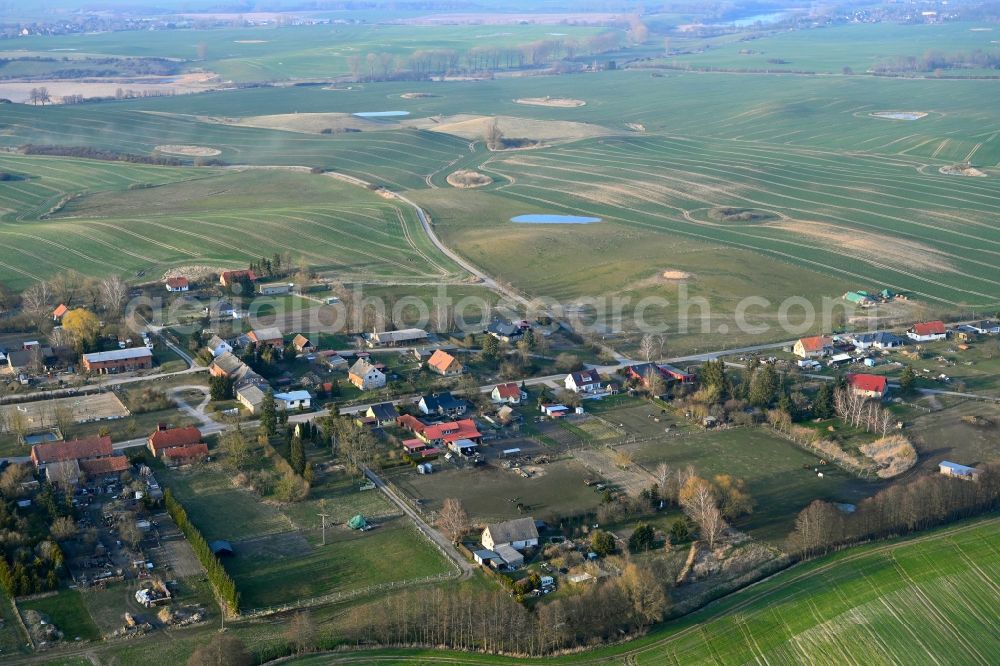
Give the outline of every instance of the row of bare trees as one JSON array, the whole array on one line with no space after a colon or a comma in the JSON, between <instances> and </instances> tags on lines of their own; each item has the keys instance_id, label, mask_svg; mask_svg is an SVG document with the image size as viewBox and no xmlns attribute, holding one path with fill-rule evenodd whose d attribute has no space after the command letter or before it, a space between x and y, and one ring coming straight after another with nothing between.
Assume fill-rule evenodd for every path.
<instances>
[{"instance_id":1,"label":"row of bare trees","mask_svg":"<svg viewBox=\"0 0 1000 666\"><path fill-rule=\"evenodd\" d=\"M576 595L541 605L534 614L501 590L469 591L459 595L449 590L435 589L404 592L359 608L352 612L348 633L352 639L388 644L445 645L459 649L520 655L550 654L561 649L590 645L633 634L662 619L671 606L669 588L676 575L675 566L662 557L641 563L621 561L621 576L603 579Z\"/></svg>"},{"instance_id":2,"label":"row of bare trees","mask_svg":"<svg viewBox=\"0 0 1000 666\"><path fill-rule=\"evenodd\" d=\"M120 275L113 275L100 280L72 271L68 271L56 275L46 281L37 282L23 292L21 303L23 311L37 324L51 317L52 309L59 303L73 304L100 310L113 319L122 315L129 291L128 285Z\"/></svg>"},{"instance_id":3,"label":"row of bare trees","mask_svg":"<svg viewBox=\"0 0 1000 666\"><path fill-rule=\"evenodd\" d=\"M865 397L848 388L842 388L835 391L834 396L834 408L837 415L845 422L856 428L862 428L869 432L877 433L884 437L893 430L896 419L890 411L884 408L876 401Z\"/></svg>"},{"instance_id":4,"label":"row of bare trees","mask_svg":"<svg viewBox=\"0 0 1000 666\"><path fill-rule=\"evenodd\" d=\"M832 503L816 500L800 512L788 540L788 550L801 556L810 556L824 553L837 546L875 538L904 534L997 508L1000 504L1000 463L994 462L981 466L977 481L950 478L940 475L921 476L909 482L893 485L860 502L852 513L845 513Z\"/></svg>"},{"instance_id":5,"label":"row of bare trees","mask_svg":"<svg viewBox=\"0 0 1000 666\"><path fill-rule=\"evenodd\" d=\"M624 43L626 35L617 30L610 30L584 40L568 39L543 39L511 46L475 46L463 52L453 49L419 49L407 56L384 52L352 55L347 58L348 67L354 79L385 80L407 76L428 76L452 73L492 72L544 65L585 55L592 55L616 49ZM633 40L646 34L641 23L630 29L629 38Z\"/></svg>"}]
</instances>

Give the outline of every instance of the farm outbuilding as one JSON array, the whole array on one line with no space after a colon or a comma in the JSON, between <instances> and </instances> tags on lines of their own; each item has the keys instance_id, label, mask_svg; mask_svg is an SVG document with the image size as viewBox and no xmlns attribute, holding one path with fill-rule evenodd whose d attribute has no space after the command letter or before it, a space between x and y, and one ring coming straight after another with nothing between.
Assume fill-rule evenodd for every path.
<instances>
[{"instance_id":1,"label":"farm outbuilding","mask_svg":"<svg viewBox=\"0 0 1000 666\"><path fill-rule=\"evenodd\" d=\"M943 475L975 480L978 476L980 472L978 469L971 467L948 461L943 461L939 463L939 472Z\"/></svg>"}]
</instances>

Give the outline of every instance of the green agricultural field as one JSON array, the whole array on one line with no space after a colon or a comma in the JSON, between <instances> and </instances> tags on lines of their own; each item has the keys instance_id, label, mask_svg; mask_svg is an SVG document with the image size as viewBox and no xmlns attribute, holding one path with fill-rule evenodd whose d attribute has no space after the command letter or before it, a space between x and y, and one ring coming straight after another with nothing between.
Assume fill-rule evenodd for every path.
<instances>
[{"instance_id":1,"label":"green agricultural field","mask_svg":"<svg viewBox=\"0 0 1000 666\"><path fill-rule=\"evenodd\" d=\"M243 266L255 258L285 251L298 260L342 276L428 280L456 275L453 265L429 244L410 207L392 203L364 189L329 177L292 172L255 170L234 172L138 166L98 162L90 170L88 162L61 158L0 156L0 167L24 179L0 185L0 198L11 210L0 223L0 234L10 251L3 260L11 285L26 286L30 281L71 269L94 275L125 271L127 275L143 270L151 278L168 267L207 263L221 267ZM137 183L152 185L134 190L128 186ZM43 212L59 209L42 220Z\"/></svg>"},{"instance_id":2,"label":"green agricultural field","mask_svg":"<svg viewBox=\"0 0 1000 666\"><path fill-rule=\"evenodd\" d=\"M99 106L34 108L12 105L1 141L12 147L28 142L98 146L148 155L162 144L197 145L221 150L220 159L243 164L313 166L337 170L405 192L427 209L444 241L479 265L530 294L566 299L621 294L636 302L647 295L669 298L668 320L682 297L679 282L662 274L685 275L687 295L709 301L708 326L693 331L706 346L750 341L733 337L732 312L743 296L764 296L773 302L763 317L772 320L779 300L794 293L814 303L853 288L891 287L940 308L996 306L1000 278L994 268L1000 237L990 221L997 212L1000 125L987 109L1000 104L995 87L977 81L897 80L868 77L785 77L671 72L656 80L640 71L464 82L364 84L345 92L315 87L249 90L107 103ZM575 141L565 137L539 149L489 153L476 140L387 121L359 132L325 135L299 131L221 124L217 119L282 114L349 113L388 109L409 111L413 122L429 127L453 114L500 115L537 122L579 122L581 137L596 129L612 135ZM196 198L193 207L182 203L185 188L213 190L212 180L130 192L125 202L177 206L182 219L254 231L261 219L286 229L303 205L284 201L285 187L257 188L264 206L247 194L247 215L218 208L242 199L217 194L218 207ZM359 268L396 279L433 274L404 242L386 242L388 253L372 248L384 263L407 251L417 264ZM595 214L605 222L584 227L513 224L511 215L549 212ZM61 190L21 202L33 181L0 184L0 195L41 214L58 201ZM475 168L495 179L486 190L454 190L443 179L456 168ZM317 266L338 268L342 245L334 237L298 252ZM562 109L518 104L516 98L548 96L582 99L587 105ZM114 206L108 196L73 201L58 219ZM988 175L985 179L941 174L937 169L968 160ZM716 210L751 210L761 218L743 224L718 220ZM928 113L914 121L878 119L870 114L895 109ZM332 215L339 202L310 205L310 216ZM125 216L141 236L148 220ZM431 93L433 97L402 99L410 91ZM154 252L134 251L157 261L165 248ZM294 230L283 245L299 248ZM553 125L553 133L564 135L565 125ZM28 249L38 255L58 247ZM143 260L122 258L138 268ZM164 258L176 265L182 255Z\"/></svg>"},{"instance_id":3,"label":"green agricultural field","mask_svg":"<svg viewBox=\"0 0 1000 666\"><path fill-rule=\"evenodd\" d=\"M679 620L665 623L643 638L621 645L578 654L544 659L546 664L795 663L841 664L846 663L992 663L1000 659L1000 638L995 630L995 602L1000 586L997 550L1000 546L1000 518L993 517L936 530L902 541L864 546L796 566ZM446 660L453 664L525 664L533 660L426 650L379 650L336 654L340 662L367 664L408 660L424 663ZM324 663L328 655L298 660L301 664Z\"/></svg>"},{"instance_id":4,"label":"green agricultural field","mask_svg":"<svg viewBox=\"0 0 1000 666\"><path fill-rule=\"evenodd\" d=\"M680 36L671 40L671 48L677 50L696 49L710 43L711 47L699 53L677 55L657 61L672 67L716 68L738 70L815 72L840 74L848 66L856 75L868 72L877 64L911 56L919 58L932 51L948 54L969 53L976 50L989 51L996 49L997 31L990 23L960 22L916 26L888 23L844 25L811 30L774 30L755 34L753 39L745 39L746 35L738 34L707 40ZM962 68L943 71L946 76L967 76L996 75L996 71Z\"/></svg>"},{"instance_id":5,"label":"green agricultural field","mask_svg":"<svg viewBox=\"0 0 1000 666\"><path fill-rule=\"evenodd\" d=\"M369 75L368 53L389 55L387 62L380 59L371 65L372 72L381 77L388 66L390 73L418 51L451 49L462 59L473 48L513 48L546 39L566 38L582 41L602 31L600 27L528 25L415 26L411 25L320 25L278 28L274 27L198 30L141 31L59 36L36 36L19 40L19 47L36 52L66 51L99 55L179 58L186 61L186 69L214 71L222 80L236 83L296 80L326 80L355 73ZM387 17L381 10L376 17L384 21ZM352 65L352 58L358 58L358 65Z\"/></svg>"}]
</instances>

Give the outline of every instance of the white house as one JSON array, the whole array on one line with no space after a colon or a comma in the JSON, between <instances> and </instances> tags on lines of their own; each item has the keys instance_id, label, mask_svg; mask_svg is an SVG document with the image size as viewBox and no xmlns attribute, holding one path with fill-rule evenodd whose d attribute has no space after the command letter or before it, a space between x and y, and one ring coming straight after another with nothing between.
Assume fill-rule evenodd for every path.
<instances>
[{"instance_id":1,"label":"white house","mask_svg":"<svg viewBox=\"0 0 1000 666\"><path fill-rule=\"evenodd\" d=\"M527 393L520 388L516 383L511 382L495 386L491 393L491 398L493 402L498 404L519 405L523 400L527 399Z\"/></svg>"},{"instance_id":2,"label":"white house","mask_svg":"<svg viewBox=\"0 0 1000 666\"><path fill-rule=\"evenodd\" d=\"M384 387L387 382L386 375L377 368L367 358L360 358L350 368L348 377L350 382L360 390L372 390Z\"/></svg>"},{"instance_id":3,"label":"white house","mask_svg":"<svg viewBox=\"0 0 1000 666\"><path fill-rule=\"evenodd\" d=\"M576 393L593 393L601 391L601 379L599 374L595 368L578 372L571 373L565 377L564 383L566 390L572 391Z\"/></svg>"},{"instance_id":4,"label":"white house","mask_svg":"<svg viewBox=\"0 0 1000 666\"><path fill-rule=\"evenodd\" d=\"M218 335L212 335L210 339L207 341L206 346L211 352L214 358L217 358L227 352L232 352L233 350L232 346Z\"/></svg>"},{"instance_id":5,"label":"white house","mask_svg":"<svg viewBox=\"0 0 1000 666\"><path fill-rule=\"evenodd\" d=\"M936 321L926 322L914 324L907 332L907 336L913 340L919 342L928 342L946 339L946 328L942 321L938 320Z\"/></svg>"},{"instance_id":6,"label":"white house","mask_svg":"<svg viewBox=\"0 0 1000 666\"><path fill-rule=\"evenodd\" d=\"M517 519L488 525L484 530L481 537L481 542L484 548L495 551L501 546L509 546L517 550L522 550L539 545L539 536L534 519L530 517Z\"/></svg>"},{"instance_id":7,"label":"white house","mask_svg":"<svg viewBox=\"0 0 1000 666\"><path fill-rule=\"evenodd\" d=\"M307 409L311 408L311 396L309 392L304 390L293 391L273 394L278 408L288 410Z\"/></svg>"}]
</instances>

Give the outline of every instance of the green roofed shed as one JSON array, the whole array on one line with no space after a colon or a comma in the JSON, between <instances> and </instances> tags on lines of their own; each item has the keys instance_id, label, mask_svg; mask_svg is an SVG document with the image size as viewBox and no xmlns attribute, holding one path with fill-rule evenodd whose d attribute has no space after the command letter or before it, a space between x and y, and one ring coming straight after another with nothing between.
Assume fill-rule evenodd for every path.
<instances>
[{"instance_id":1,"label":"green roofed shed","mask_svg":"<svg viewBox=\"0 0 1000 666\"><path fill-rule=\"evenodd\" d=\"M367 521L360 513L351 518L347 523L348 527L359 530L365 528L367 525Z\"/></svg>"}]
</instances>

